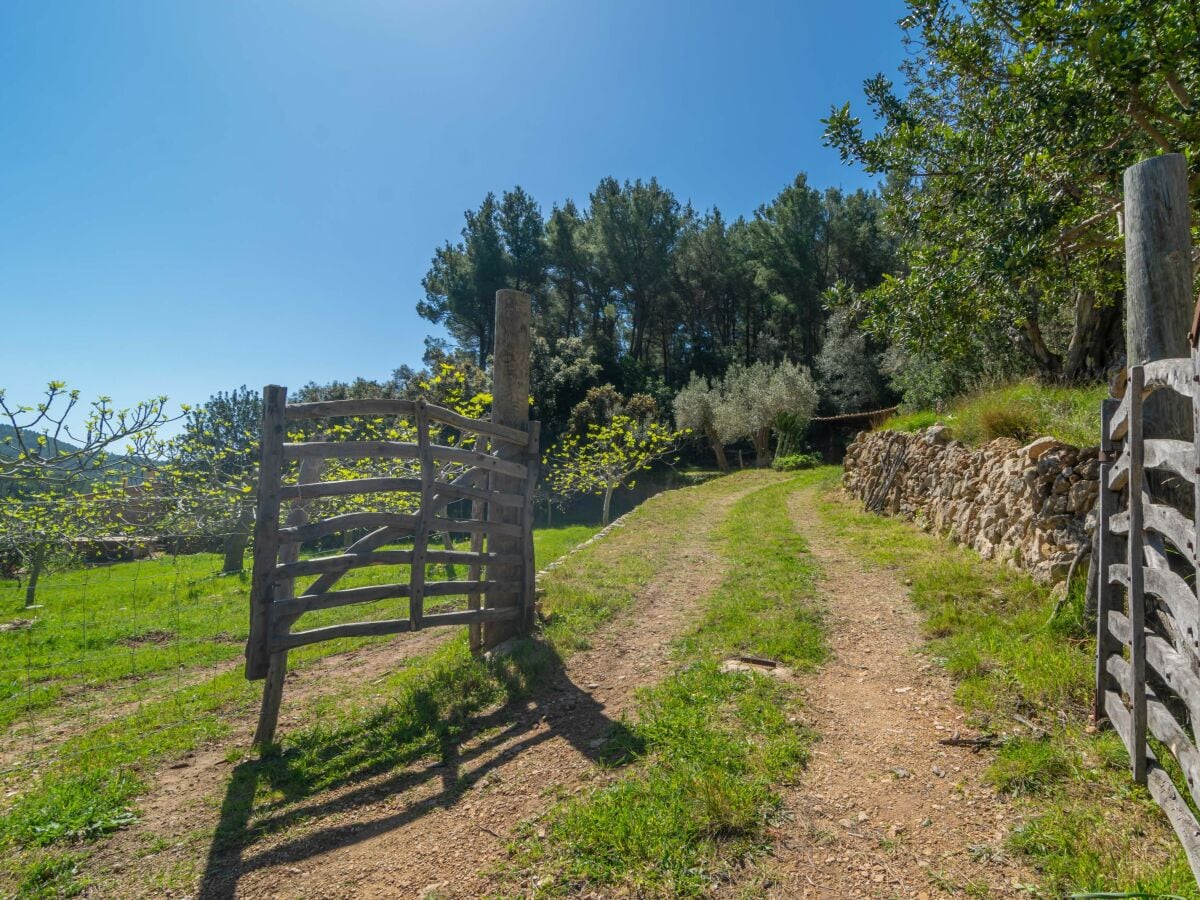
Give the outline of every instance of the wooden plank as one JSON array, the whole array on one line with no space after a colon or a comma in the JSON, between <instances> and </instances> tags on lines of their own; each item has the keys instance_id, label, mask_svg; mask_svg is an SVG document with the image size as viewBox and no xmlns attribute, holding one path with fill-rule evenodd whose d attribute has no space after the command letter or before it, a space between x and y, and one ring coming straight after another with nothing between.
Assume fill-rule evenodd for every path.
<instances>
[{"instance_id":1,"label":"wooden plank","mask_svg":"<svg viewBox=\"0 0 1200 900\"><path fill-rule=\"evenodd\" d=\"M429 405L429 419L466 431L488 436L518 447L526 447L528 443L528 434L524 430L497 422L469 418L442 407ZM498 342L501 336L497 334Z\"/></svg>"},{"instance_id":2,"label":"wooden plank","mask_svg":"<svg viewBox=\"0 0 1200 900\"><path fill-rule=\"evenodd\" d=\"M271 652L267 675L265 679L259 718L253 741L254 745L265 746L274 742L287 670L288 650ZM281 625L285 631L291 620L280 622L274 615L275 604L294 598L294 578L279 578L277 565L272 608L272 632ZM322 459L305 459L300 465L299 480L302 484L320 480L323 463ZM297 562L301 545L292 543L281 546L277 557L285 566ZM308 520L308 505L304 503L294 504L288 515L287 524L299 526Z\"/></svg>"},{"instance_id":3,"label":"wooden plank","mask_svg":"<svg viewBox=\"0 0 1200 900\"><path fill-rule=\"evenodd\" d=\"M1179 440L1157 439L1142 440L1142 469L1165 469L1194 484L1197 480L1194 463L1195 454L1191 442ZM1109 481L1110 488L1118 491L1124 488L1128 481L1131 454L1127 452L1121 455L1114 464L1110 472Z\"/></svg>"},{"instance_id":4,"label":"wooden plank","mask_svg":"<svg viewBox=\"0 0 1200 900\"><path fill-rule=\"evenodd\" d=\"M286 501L385 492L401 492L418 493L422 491L422 479L402 477L369 477L367 478L320 482L313 484L285 485L281 490L281 499ZM436 495L461 499L479 499L514 508L521 508L524 503L524 494L494 492L472 487L447 483L437 483L431 479L431 483L436 489ZM430 479L437 478L430 456Z\"/></svg>"},{"instance_id":5,"label":"wooden plank","mask_svg":"<svg viewBox=\"0 0 1200 900\"><path fill-rule=\"evenodd\" d=\"M1200 630L1197 619L1197 604L1192 590L1182 578L1168 569L1142 567L1142 593L1149 593L1165 602L1191 653L1200 655L1200 639L1196 636ZM1128 568L1126 564L1114 564L1109 571L1109 579L1115 583L1129 587L1130 582Z\"/></svg>"},{"instance_id":6,"label":"wooden plank","mask_svg":"<svg viewBox=\"0 0 1200 900\"><path fill-rule=\"evenodd\" d=\"M410 620L406 618L380 621L348 623L307 630L277 637L272 644L272 650L290 649L305 645L338 638L383 636L410 631ZM493 622L519 617L520 608L503 608L459 611L426 616L424 620L425 627L469 624L474 621Z\"/></svg>"},{"instance_id":7,"label":"wooden plank","mask_svg":"<svg viewBox=\"0 0 1200 900\"><path fill-rule=\"evenodd\" d=\"M311 441L300 443L284 443L284 459L290 461L312 457L346 459L389 458L419 460L419 448L417 444L397 441ZM432 448L433 459L442 462L451 462L524 478L526 473L525 468L519 464L500 459L492 455L460 447L451 447L433 443Z\"/></svg>"},{"instance_id":8,"label":"wooden plank","mask_svg":"<svg viewBox=\"0 0 1200 900\"><path fill-rule=\"evenodd\" d=\"M469 649L474 654L480 652L482 644L482 629L480 621L473 621L469 626ZM480 560L486 557L495 557L501 554L484 553L484 536L481 532L471 536L471 555ZM468 571L468 579L474 581L481 580L483 569L480 561L470 563ZM486 507L481 501L473 501L470 518L477 520L484 519ZM480 592L470 592L467 596L468 610L475 611L480 609ZM512 558L509 562L520 563L519 554L505 554Z\"/></svg>"},{"instance_id":9,"label":"wooden plank","mask_svg":"<svg viewBox=\"0 0 1200 900\"><path fill-rule=\"evenodd\" d=\"M522 515L523 535L523 579L522 600L524 628L532 634L535 624L536 588L536 571L535 550L533 538L533 525L535 514L535 492L540 461L539 453L540 431L540 422L532 421L529 426L529 444L526 455L526 464L528 468L528 476L525 482L524 506Z\"/></svg>"},{"instance_id":10,"label":"wooden plank","mask_svg":"<svg viewBox=\"0 0 1200 900\"><path fill-rule=\"evenodd\" d=\"M1194 523L1183 514L1172 507L1149 502L1148 498L1143 493L1143 529L1164 536L1191 564L1196 565L1195 548L1196 530ZM1114 535L1128 535L1128 511L1111 515L1110 528Z\"/></svg>"},{"instance_id":11,"label":"wooden plank","mask_svg":"<svg viewBox=\"0 0 1200 900\"><path fill-rule=\"evenodd\" d=\"M1143 490L1143 453L1146 442L1143 438L1142 417L1142 394L1144 371L1140 365L1130 368L1129 392L1131 397L1129 417L1128 490L1131 501L1129 505L1129 534L1127 539L1128 593L1129 615L1131 627L1130 654L1131 676L1130 694L1132 742L1129 746L1134 782L1145 785L1146 781L1145 619L1145 569L1143 563L1143 529L1142 504L1138 502Z\"/></svg>"},{"instance_id":12,"label":"wooden plank","mask_svg":"<svg viewBox=\"0 0 1200 900\"><path fill-rule=\"evenodd\" d=\"M1169 389L1187 398L1198 399L1198 393L1192 380L1192 363L1189 357L1177 357L1160 359L1145 363L1145 382L1142 396L1144 401L1156 390ZM1127 432L1128 420L1128 403L1129 393L1126 389L1125 394L1108 428L1108 432L1113 440L1122 440Z\"/></svg>"},{"instance_id":13,"label":"wooden plank","mask_svg":"<svg viewBox=\"0 0 1200 900\"><path fill-rule=\"evenodd\" d=\"M1151 795L1163 810L1182 844L1194 876L1200 881L1200 827L1164 770L1158 764L1156 758L1150 750L1147 762L1147 786ZM1131 728L1130 715L1116 692L1110 691L1106 695L1106 714L1128 749Z\"/></svg>"},{"instance_id":14,"label":"wooden plank","mask_svg":"<svg viewBox=\"0 0 1200 900\"><path fill-rule=\"evenodd\" d=\"M420 630L425 593L425 572L431 521L433 517L433 485L436 474L430 448L429 422L427 405L423 397L416 401L416 423L421 469L421 507L414 535L413 561L410 570L410 624L413 631Z\"/></svg>"},{"instance_id":15,"label":"wooden plank","mask_svg":"<svg viewBox=\"0 0 1200 900\"><path fill-rule=\"evenodd\" d=\"M363 554L343 554L316 558L280 565L275 570L276 579L301 577L332 572L343 573L352 569L370 566L399 565L410 565L412 561L412 550L379 550ZM519 554L504 555L463 550L429 550L426 559L429 564L443 564L484 565L493 562L513 564L522 561ZM299 547L293 543L288 546Z\"/></svg>"},{"instance_id":16,"label":"wooden plank","mask_svg":"<svg viewBox=\"0 0 1200 900\"><path fill-rule=\"evenodd\" d=\"M313 594L304 594L295 598L276 602L271 609L277 618L296 617L308 612L399 598L411 598L412 583L391 583L379 585L371 585ZM424 596L453 596L484 592L501 586L496 582L463 580L431 582L423 585Z\"/></svg>"},{"instance_id":17,"label":"wooden plank","mask_svg":"<svg viewBox=\"0 0 1200 900\"><path fill-rule=\"evenodd\" d=\"M314 402L289 405L286 410L286 416L289 421L336 417L410 417L414 411L414 402L410 400L373 398Z\"/></svg>"},{"instance_id":18,"label":"wooden plank","mask_svg":"<svg viewBox=\"0 0 1200 900\"><path fill-rule=\"evenodd\" d=\"M1200 679L1186 659L1167 641L1155 634L1147 633L1147 662L1159 679L1171 689L1186 705L1193 721L1200 721ZM1109 631L1124 645L1128 646L1131 632L1128 618L1115 610L1109 613Z\"/></svg>"},{"instance_id":19,"label":"wooden plank","mask_svg":"<svg viewBox=\"0 0 1200 900\"><path fill-rule=\"evenodd\" d=\"M282 470L282 447L286 434L285 416L287 388L269 384L263 391L263 415L261 429L259 479L254 535L254 554L250 592L250 624L246 652L246 678L253 680L264 678L268 672L270 657L268 646L270 619L269 609L273 599L274 581L273 575L280 545L280 482Z\"/></svg>"},{"instance_id":20,"label":"wooden plank","mask_svg":"<svg viewBox=\"0 0 1200 900\"><path fill-rule=\"evenodd\" d=\"M392 533L388 541L416 528L417 516L394 513L363 512L342 514L303 526L279 529L279 540L284 541L309 542L353 528L370 527L387 527ZM468 533L481 532L516 537L521 535L521 525L437 517L432 520L432 528Z\"/></svg>"},{"instance_id":21,"label":"wooden plank","mask_svg":"<svg viewBox=\"0 0 1200 900\"><path fill-rule=\"evenodd\" d=\"M1200 753L1183 728L1151 688L1147 687L1147 717L1150 733L1168 748L1178 763L1189 791L1195 801L1200 805ZM1129 663L1120 656L1112 656L1108 662L1109 672L1120 686L1128 693L1129 673Z\"/></svg>"},{"instance_id":22,"label":"wooden plank","mask_svg":"<svg viewBox=\"0 0 1200 900\"><path fill-rule=\"evenodd\" d=\"M1114 444L1107 436L1110 422L1118 405L1118 401L1107 399L1102 402L1101 457L1099 472L1098 522L1099 534L1097 567L1099 572L1108 573L1111 566L1119 557L1119 550L1112 526L1119 503L1119 495L1106 488ZM1109 686L1105 659L1118 650L1107 628L1108 612L1114 609L1119 601L1115 587L1109 578L1098 578L1097 602L1096 683L1093 710L1094 721L1099 722L1104 718L1104 695Z\"/></svg>"}]
</instances>

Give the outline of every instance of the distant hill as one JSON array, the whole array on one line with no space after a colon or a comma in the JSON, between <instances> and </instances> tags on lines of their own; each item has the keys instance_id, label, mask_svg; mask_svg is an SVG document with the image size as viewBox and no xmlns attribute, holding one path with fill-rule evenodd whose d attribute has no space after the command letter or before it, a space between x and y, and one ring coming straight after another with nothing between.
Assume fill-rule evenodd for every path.
<instances>
[{"instance_id":1,"label":"distant hill","mask_svg":"<svg viewBox=\"0 0 1200 900\"><path fill-rule=\"evenodd\" d=\"M19 453L16 439L18 431L10 425L0 423L0 458L14 459ZM48 456L60 453L69 453L77 451L78 447L67 442L48 439L47 445L42 454ZM23 435L26 447L30 448L37 445L40 434L30 430L24 430Z\"/></svg>"}]
</instances>

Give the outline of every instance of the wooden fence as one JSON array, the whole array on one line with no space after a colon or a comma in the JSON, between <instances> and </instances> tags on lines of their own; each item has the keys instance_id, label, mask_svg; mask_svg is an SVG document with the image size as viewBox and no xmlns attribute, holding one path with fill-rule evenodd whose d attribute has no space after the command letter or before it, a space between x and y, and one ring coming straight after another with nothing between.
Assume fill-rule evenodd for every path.
<instances>
[{"instance_id":1,"label":"wooden fence","mask_svg":"<svg viewBox=\"0 0 1200 900\"><path fill-rule=\"evenodd\" d=\"M1200 877L1200 825L1147 741L1149 735L1176 760L1192 799L1200 805L1200 758L1190 724L1200 720L1200 602L1193 586L1200 568L1198 524L1172 505L1153 501L1146 470L1160 470L1168 478L1185 479L1200 498L1200 442L1147 437L1144 431L1144 404L1155 392L1170 391L1187 397L1200 423L1200 355L1193 351L1191 358L1167 359L1132 367L1122 396L1103 403L1099 509L1099 571L1102 576L1098 598L1096 718L1109 720L1129 752L1133 778L1148 789L1167 816L1183 844L1194 872Z\"/></svg>"}]
</instances>

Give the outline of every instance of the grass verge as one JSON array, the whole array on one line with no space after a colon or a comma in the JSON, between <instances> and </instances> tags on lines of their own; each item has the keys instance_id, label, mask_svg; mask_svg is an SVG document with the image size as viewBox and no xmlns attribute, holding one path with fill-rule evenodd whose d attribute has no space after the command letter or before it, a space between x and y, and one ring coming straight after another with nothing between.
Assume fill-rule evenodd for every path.
<instances>
[{"instance_id":1,"label":"grass verge","mask_svg":"<svg viewBox=\"0 0 1200 900\"><path fill-rule=\"evenodd\" d=\"M715 889L743 860L768 846L766 828L781 803L777 788L797 775L807 757L808 735L796 724L797 698L789 687L765 675L721 670L722 658L732 653L769 656L802 671L817 665L825 656L820 617L812 601L815 567L788 516L785 497L809 476L767 485L737 502L715 538L729 569L719 588L704 600L704 614L696 629L678 644L678 671L661 684L640 693L635 721L620 723L606 750L613 763L633 762L612 781L553 809L541 824L529 822L514 853L514 869L541 894L569 893L590 885L616 888L637 896L697 896Z\"/></svg>"},{"instance_id":2,"label":"grass verge","mask_svg":"<svg viewBox=\"0 0 1200 900\"><path fill-rule=\"evenodd\" d=\"M940 423L949 426L952 436L972 446L978 446L998 437L1011 437L1024 442L1045 434L1077 446L1093 446L1098 443L1100 404L1109 392L1104 384L1079 387L1048 386L1029 380L1008 385L986 389L953 402L947 411L920 410L897 415L884 422L879 428L908 432L915 431Z\"/></svg>"},{"instance_id":3,"label":"grass verge","mask_svg":"<svg viewBox=\"0 0 1200 900\"><path fill-rule=\"evenodd\" d=\"M901 521L868 514L835 490L838 469L826 469L819 505L825 523L839 538L852 543L865 562L896 569L911 585L911 599L925 615L927 650L956 679L956 699L970 713L974 726L1004 739L989 773L994 787L1017 797L1024 821L1010 833L1009 850L1024 855L1044 877L1050 897L1073 892L1125 892L1133 896L1174 896L1200 898L1183 853L1160 811L1129 776L1127 756L1114 732L1089 728L1095 642L1084 625L1082 591L1074 591L1061 614L1051 621L1054 602L1046 587ZM1022 720L1035 724L1033 732Z\"/></svg>"}]
</instances>

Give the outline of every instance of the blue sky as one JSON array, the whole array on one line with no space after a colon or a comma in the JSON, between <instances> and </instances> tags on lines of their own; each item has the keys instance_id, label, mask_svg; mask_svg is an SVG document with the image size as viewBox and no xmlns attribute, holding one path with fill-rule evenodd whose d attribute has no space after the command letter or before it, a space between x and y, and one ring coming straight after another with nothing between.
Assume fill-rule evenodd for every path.
<instances>
[{"instance_id":1,"label":"blue sky","mask_svg":"<svg viewBox=\"0 0 1200 900\"><path fill-rule=\"evenodd\" d=\"M385 375L402 363L418 364L429 325L414 312L433 248L460 230L463 212L490 191L521 184L544 205L586 197L601 177L658 178L681 198L735 217L767 201L803 169L817 186L869 187L870 181L820 144L821 119L832 103L861 98L861 80L878 71L894 73L901 58L898 0L826 2L546 2L361 0L222 2L84 2L0 4L0 383L11 399L32 401L51 377L124 403L162 393L181 403L201 401L218 389Z\"/></svg>"}]
</instances>

